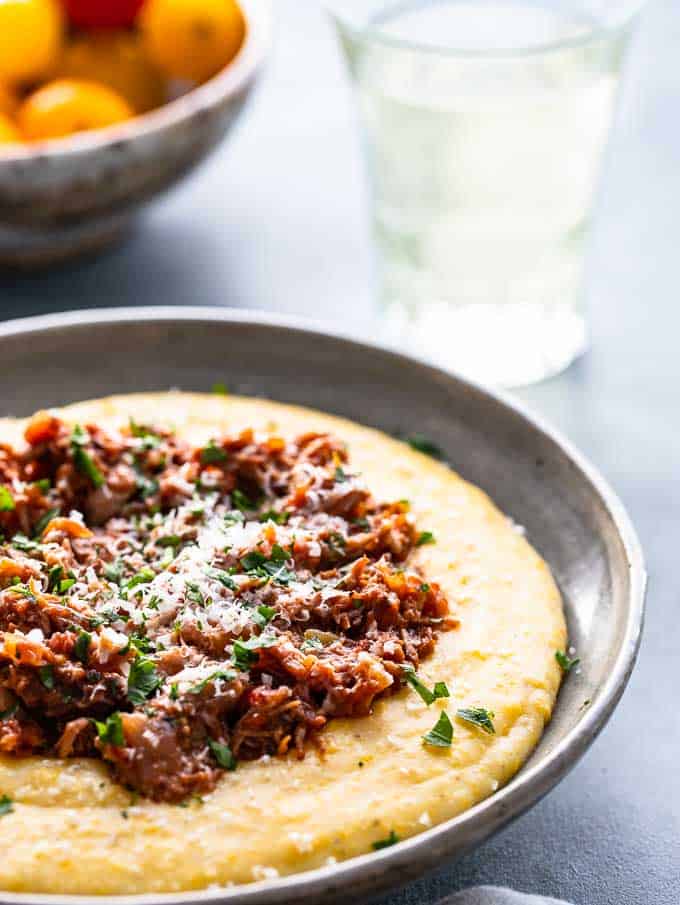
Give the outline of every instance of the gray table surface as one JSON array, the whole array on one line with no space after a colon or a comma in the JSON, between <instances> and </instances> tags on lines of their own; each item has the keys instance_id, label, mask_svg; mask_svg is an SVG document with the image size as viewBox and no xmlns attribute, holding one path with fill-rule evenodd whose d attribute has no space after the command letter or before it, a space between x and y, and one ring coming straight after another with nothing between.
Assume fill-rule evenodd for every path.
<instances>
[{"instance_id":1,"label":"gray table surface","mask_svg":"<svg viewBox=\"0 0 680 905\"><path fill-rule=\"evenodd\" d=\"M651 3L633 49L619 118L604 176L592 260L592 347L565 375L520 394L561 428L602 468L628 505L645 546L650 576L647 623L639 664L615 717L582 762L551 796L497 837L455 864L381 900L382 905L430 904L446 893L476 883L496 883L570 899L579 905L677 905L680 901L680 724L678 701L680 678L680 587L675 570L680 542L680 334L678 216L680 205L680 65L680 2ZM266 77L239 130L199 172L146 214L126 243L96 259L40 277L0 277L0 317L12 317L72 308L138 304L210 304L261 308L310 316L358 331L372 323L373 308L369 288L370 259L364 183L349 87L332 34L313 0L276 0L278 23L276 45Z\"/></svg>"}]
</instances>

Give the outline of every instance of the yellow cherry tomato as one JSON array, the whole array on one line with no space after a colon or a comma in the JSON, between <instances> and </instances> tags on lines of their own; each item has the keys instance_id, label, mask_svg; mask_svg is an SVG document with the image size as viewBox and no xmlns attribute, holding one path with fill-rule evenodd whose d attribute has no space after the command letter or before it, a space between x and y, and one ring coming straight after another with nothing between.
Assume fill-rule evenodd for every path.
<instances>
[{"instance_id":1,"label":"yellow cherry tomato","mask_svg":"<svg viewBox=\"0 0 680 905\"><path fill-rule=\"evenodd\" d=\"M243 43L246 27L242 12L235 0L147 0L140 14L140 23L145 44L149 56L168 76L202 82L214 75L231 61Z\"/></svg>"},{"instance_id":2,"label":"yellow cherry tomato","mask_svg":"<svg viewBox=\"0 0 680 905\"><path fill-rule=\"evenodd\" d=\"M60 79L48 83L28 96L18 110L18 123L23 136L28 140L42 140L64 136L78 132L101 128L118 123L134 116L134 112L125 100L109 88L94 82L82 80Z\"/></svg>"},{"instance_id":3,"label":"yellow cherry tomato","mask_svg":"<svg viewBox=\"0 0 680 905\"><path fill-rule=\"evenodd\" d=\"M58 0L0 0L0 81L13 83L36 80L47 73L56 61L60 48L63 30L63 18Z\"/></svg>"},{"instance_id":4,"label":"yellow cherry tomato","mask_svg":"<svg viewBox=\"0 0 680 905\"><path fill-rule=\"evenodd\" d=\"M19 104L19 98L12 88L7 85L0 83L0 114L10 117L13 116L17 109Z\"/></svg>"},{"instance_id":5,"label":"yellow cherry tomato","mask_svg":"<svg viewBox=\"0 0 680 905\"><path fill-rule=\"evenodd\" d=\"M159 71L148 58L142 46L139 35L124 30L101 31L77 34L66 44L54 76L98 82L110 88L126 100L136 113L143 113L162 105L166 99L166 84Z\"/></svg>"},{"instance_id":6,"label":"yellow cherry tomato","mask_svg":"<svg viewBox=\"0 0 680 905\"><path fill-rule=\"evenodd\" d=\"M0 113L0 144L16 143L22 141L21 136L18 130L9 117L4 114Z\"/></svg>"}]
</instances>

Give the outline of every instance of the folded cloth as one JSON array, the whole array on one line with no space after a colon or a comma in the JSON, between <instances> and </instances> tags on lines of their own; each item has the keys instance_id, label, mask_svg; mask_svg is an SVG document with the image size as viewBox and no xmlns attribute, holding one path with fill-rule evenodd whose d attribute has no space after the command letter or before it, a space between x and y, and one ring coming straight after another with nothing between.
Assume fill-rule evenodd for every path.
<instances>
[{"instance_id":1,"label":"folded cloth","mask_svg":"<svg viewBox=\"0 0 680 905\"><path fill-rule=\"evenodd\" d=\"M566 902L549 897L532 895L514 891L504 888L489 886L479 886L459 892L440 901L437 905L569 905Z\"/></svg>"}]
</instances>

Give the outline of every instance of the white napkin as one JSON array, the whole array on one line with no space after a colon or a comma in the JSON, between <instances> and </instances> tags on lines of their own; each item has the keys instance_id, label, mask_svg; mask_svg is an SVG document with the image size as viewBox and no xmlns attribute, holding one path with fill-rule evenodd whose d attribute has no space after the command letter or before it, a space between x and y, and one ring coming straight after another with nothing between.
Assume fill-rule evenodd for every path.
<instances>
[{"instance_id":1,"label":"white napkin","mask_svg":"<svg viewBox=\"0 0 680 905\"><path fill-rule=\"evenodd\" d=\"M440 901L437 905L569 905L566 902L549 897L530 895L503 888L491 886L479 886L459 892Z\"/></svg>"}]
</instances>

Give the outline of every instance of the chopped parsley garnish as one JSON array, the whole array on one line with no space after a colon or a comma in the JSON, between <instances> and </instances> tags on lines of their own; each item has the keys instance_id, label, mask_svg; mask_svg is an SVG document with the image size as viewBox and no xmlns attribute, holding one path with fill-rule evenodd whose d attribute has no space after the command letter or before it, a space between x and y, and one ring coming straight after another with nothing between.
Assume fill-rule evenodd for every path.
<instances>
[{"instance_id":1,"label":"chopped parsley garnish","mask_svg":"<svg viewBox=\"0 0 680 905\"><path fill-rule=\"evenodd\" d=\"M132 631L129 637L126 645L119 651L119 655L124 655L133 649L138 653L145 654L156 650L156 644L145 636Z\"/></svg>"},{"instance_id":2,"label":"chopped parsley garnish","mask_svg":"<svg viewBox=\"0 0 680 905\"><path fill-rule=\"evenodd\" d=\"M113 563L106 563L103 567L103 575L107 580L116 584L120 584L122 580L123 566L120 561L116 561Z\"/></svg>"},{"instance_id":3,"label":"chopped parsley garnish","mask_svg":"<svg viewBox=\"0 0 680 905\"><path fill-rule=\"evenodd\" d=\"M35 541L31 540L21 533L15 534L11 540L11 545L23 552L33 553L38 551L41 549L41 545Z\"/></svg>"},{"instance_id":4,"label":"chopped parsley garnish","mask_svg":"<svg viewBox=\"0 0 680 905\"><path fill-rule=\"evenodd\" d=\"M394 830L390 830L389 834L386 838L372 842L372 848L377 851L392 846L401 840Z\"/></svg>"},{"instance_id":5,"label":"chopped parsley garnish","mask_svg":"<svg viewBox=\"0 0 680 905\"><path fill-rule=\"evenodd\" d=\"M150 568L144 568L138 572L127 581L126 581L124 586L126 590L133 588L141 584L150 583L155 577L156 573Z\"/></svg>"},{"instance_id":6,"label":"chopped parsley garnish","mask_svg":"<svg viewBox=\"0 0 680 905\"><path fill-rule=\"evenodd\" d=\"M466 708L457 710L456 717L477 727L488 734L495 734L495 729L492 720L495 715L494 712L480 707Z\"/></svg>"},{"instance_id":7,"label":"chopped parsley garnish","mask_svg":"<svg viewBox=\"0 0 680 905\"><path fill-rule=\"evenodd\" d=\"M76 578L67 578L60 581L57 589L59 594L62 595L66 593L76 582Z\"/></svg>"},{"instance_id":8,"label":"chopped parsley garnish","mask_svg":"<svg viewBox=\"0 0 680 905\"><path fill-rule=\"evenodd\" d=\"M225 514L224 519L225 524L229 525L240 524L244 523L245 519L243 512L236 510L238 511L232 511Z\"/></svg>"},{"instance_id":9,"label":"chopped parsley garnish","mask_svg":"<svg viewBox=\"0 0 680 905\"><path fill-rule=\"evenodd\" d=\"M324 647L324 645L320 638L316 636L312 636L305 639L299 648L303 651L316 650L322 650Z\"/></svg>"},{"instance_id":10,"label":"chopped parsley garnish","mask_svg":"<svg viewBox=\"0 0 680 905\"><path fill-rule=\"evenodd\" d=\"M285 512L278 512L272 508L258 515L259 521L262 522L272 521L278 525L282 525L287 523L291 513Z\"/></svg>"},{"instance_id":11,"label":"chopped parsley garnish","mask_svg":"<svg viewBox=\"0 0 680 905\"><path fill-rule=\"evenodd\" d=\"M224 382L215 382L212 386L212 393L218 395L228 395L229 392L227 387Z\"/></svg>"},{"instance_id":12,"label":"chopped parsley garnish","mask_svg":"<svg viewBox=\"0 0 680 905\"><path fill-rule=\"evenodd\" d=\"M252 576L275 581L280 584L287 584L295 578L295 573L288 570L284 565L290 558L291 554L276 543L272 546L271 555L268 557L258 551L251 551L242 558L240 563L245 572Z\"/></svg>"},{"instance_id":13,"label":"chopped parsley garnish","mask_svg":"<svg viewBox=\"0 0 680 905\"><path fill-rule=\"evenodd\" d=\"M201 463L206 465L211 464L216 464L227 460L227 455L223 449L217 445L212 438L207 445L201 450L200 457Z\"/></svg>"},{"instance_id":14,"label":"chopped parsley garnish","mask_svg":"<svg viewBox=\"0 0 680 905\"><path fill-rule=\"evenodd\" d=\"M156 545L164 548L170 547L174 547L178 546L182 543L182 539L177 535L166 535L166 536L158 538L154 541Z\"/></svg>"},{"instance_id":15,"label":"chopped parsley garnish","mask_svg":"<svg viewBox=\"0 0 680 905\"><path fill-rule=\"evenodd\" d=\"M150 436L160 439L158 435L152 430L148 426L135 422L134 418L130 417L129 422L129 427L131 435L137 438L144 438Z\"/></svg>"},{"instance_id":16,"label":"chopped parsley garnish","mask_svg":"<svg viewBox=\"0 0 680 905\"><path fill-rule=\"evenodd\" d=\"M16 700L5 710L0 712L0 721L8 719L15 715L19 709L19 705Z\"/></svg>"},{"instance_id":17,"label":"chopped parsley garnish","mask_svg":"<svg viewBox=\"0 0 680 905\"><path fill-rule=\"evenodd\" d=\"M73 648L75 656L83 663L87 663L89 650L92 638L91 634L81 629L78 632L76 640Z\"/></svg>"},{"instance_id":18,"label":"chopped parsley garnish","mask_svg":"<svg viewBox=\"0 0 680 905\"><path fill-rule=\"evenodd\" d=\"M47 527L52 520L60 514L60 508L52 508L44 513L36 523L34 527L34 532L36 537L41 537Z\"/></svg>"},{"instance_id":19,"label":"chopped parsley garnish","mask_svg":"<svg viewBox=\"0 0 680 905\"><path fill-rule=\"evenodd\" d=\"M4 486L0 486L0 512L7 511L13 511L16 505L13 497L8 488Z\"/></svg>"},{"instance_id":20,"label":"chopped parsley garnish","mask_svg":"<svg viewBox=\"0 0 680 905\"><path fill-rule=\"evenodd\" d=\"M39 490L43 493L47 493L51 488L51 482L49 478L44 478L38 480L34 482L32 486Z\"/></svg>"},{"instance_id":21,"label":"chopped parsley garnish","mask_svg":"<svg viewBox=\"0 0 680 905\"><path fill-rule=\"evenodd\" d=\"M175 701L179 699L179 688L177 682L173 682L170 686L169 697L171 700Z\"/></svg>"},{"instance_id":22,"label":"chopped parsley garnish","mask_svg":"<svg viewBox=\"0 0 680 905\"><path fill-rule=\"evenodd\" d=\"M580 662L580 658L570 658L565 651L557 650L555 653L555 658L560 667L565 674L570 672L573 667L577 666Z\"/></svg>"},{"instance_id":23,"label":"chopped parsley garnish","mask_svg":"<svg viewBox=\"0 0 680 905\"><path fill-rule=\"evenodd\" d=\"M418 536L416 540L416 546L420 547L424 545L434 544L436 541L435 537L433 533L429 531L422 531Z\"/></svg>"},{"instance_id":24,"label":"chopped parsley garnish","mask_svg":"<svg viewBox=\"0 0 680 905\"><path fill-rule=\"evenodd\" d=\"M0 817L5 816L13 812L13 802L11 798L5 794L0 797Z\"/></svg>"},{"instance_id":25,"label":"chopped parsley garnish","mask_svg":"<svg viewBox=\"0 0 680 905\"><path fill-rule=\"evenodd\" d=\"M115 712L107 717L106 721L102 722L94 720L94 724L97 730L98 738L102 743L120 747L124 746L125 742L121 717L119 713Z\"/></svg>"},{"instance_id":26,"label":"chopped parsley garnish","mask_svg":"<svg viewBox=\"0 0 680 905\"><path fill-rule=\"evenodd\" d=\"M252 665L258 661L259 657L258 650L263 648L270 647L277 643L277 639L273 637L256 636L244 641L236 640L233 644L232 656L234 664L238 669L245 672L249 670Z\"/></svg>"},{"instance_id":27,"label":"chopped parsley garnish","mask_svg":"<svg viewBox=\"0 0 680 905\"><path fill-rule=\"evenodd\" d=\"M186 582L185 591L187 600L200 606L205 606L206 600L204 595L197 584L193 582Z\"/></svg>"},{"instance_id":28,"label":"chopped parsley garnish","mask_svg":"<svg viewBox=\"0 0 680 905\"><path fill-rule=\"evenodd\" d=\"M127 694L128 698L133 705L141 705L157 690L162 683L162 679L158 674L156 667L153 661L142 655L138 655L132 664L128 678Z\"/></svg>"},{"instance_id":29,"label":"chopped parsley garnish","mask_svg":"<svg viewBox=\"0 0 680 905\"><path fill-rule=\"evenodd\" d=\"M407 437L407 442L412 448L433 458L440 460L444 460L444 454L440 447L421 434L415 434Z\"/></svg>"},{"instance_id":30,"label":"chopped parsley garnish","mask_svg":"<svg viewBox=\"0 0 680 905\"><path fill-rule=\"evenodd\" d=\"M157 480L144 474L138 467L136 470L136 486L139 495L143 501L159 492L159 484Z\"/></svg>"},{"instance_id":31,"label":"chopped parsley garnish","mask_svg":"<svg viewBox=\"0 0 680 905\"><path fill-rule=\"evenodd\" d=\"M335 470L334 475L335 481L338 483L343 483L348 480L348 476L342 467L338 465Z\"/></svg>"},{"instance_id":32,"label":"chopped parsley garnish","mask_svg":"<svg viewBox=\"0 0 680 905\"><path fill-rule=\"evenodd\" d=\"M209 746L218 764L223 768L231 771L236 769L237 764L236 759L228 745L220 743L214 740L209 738L208 741Z\"/></svg>"},{"instance_id":33,"label":"chopped parsley garnish","mask_svg":"<svg viewBox=\"0 0 680 905\"><path fill-rule=\"evenodd\" d=\"M231 492L231 500L234 507L242 512L255 510L256 506L255 502L243 492L240 489L236 488Z\"/></svg>"},{"instance_id":34,"label":"chopped parsley garnish","mask_svg":"<svg viewBox=\"0 0 680 905\"><path fill-rule=\"evenodd\" d=\"M219 582L225 587L231 591L236 592L239 590L239 586L231 577L228 573L223 570L213 568L208 570L208 575Z\"/></svg>"},{"instance_id":35,"label":"chopped parsley garnish","mask_svg":"<svg viewBox=\"0 0 680 905\"><path fill-rule=\"evenodd\" d=\"M217 670L195 685L187 689L188 693L193 694L200 694L208 684L215 681L215 680L222 679L227 682L234 681L235 675L232 671L226 670ZM172 696L172 689L171 691L171 698Z\"/></svg>"},{"instance_id":36,"label":"chopped parsley garnish","mask_svg":"<svg viewBox=\"0 0 680 905\"><path fill-rule=\"evenodd\" d=\"M54 690L55 684L54 671L52 665L46 665L39 667L38 674L42 685L48 690Z\"/></svg>"},{"instance_id":37,"label":"chopped parsley garnish","mask_svg":"<svg viewBox=\"0 0 680 905\"><path fill-rule=\"evenodd\" d=\"M424 593L428 593L431 589L431 587L428 583L424 583L420 585L420 591Z\"/></svg>"},{"instance_id":38,"label":"chopped parsley garnish","mask_svg":"<svg viewBox=\"0 0 680 905\"><path fill-rule=\"evenodd\" d=\"M420 680L412 666L402 666L405 681L413 688L425 703L429 706L437 699L449 697L449 692L445 682L437 682L432 691Z\"/></svg>"},{"instance_id":39,"label":"chopped parsley garnish","mask_svg":"<svg viewBox=\"0 0 680 905\"><path fill-rule=\"evenodd\" d=\"M47 588L48 592L56 591L57 593L61 581L63 577L63 567L58 564L51 567L48 571L48 583Z\"/></svg>"},{"instance_id":40,"label":"chopped parsley garnish","mask_svg":"<svg viewBox=\"0 0 680 905\"><path fill-rule=\"evenodd\" d=\"M95 488L99 488L104 484L105 480L103 475L85 448L84 448L90 440L90 436L80 425L76 425L73 430L70 439L72 456L77 470L86 477L88 478Z\"/></svg>"},{"instance_id":41,"label":"chopped parsley garnish","mask_svg":"<svg viewBox=\"0 0 680 905\"><path fill-rule=\"evenodd\" d=\"M423 742L428 745L436 747L450 747L453 736L453 726L449 717L446 711L442 711L436 723L432 729L423 736Z\"/></svg>"},{"instance_id":42,"label":"chopped parsley garnish","mask_svg":"<svg viewBox=\"0 0 680 905\"><path fill-rule=\"evenodd\" d=\"M259 605L255 614L253 614L253 621L262 628L266 627L276 614L276 609L272 607L264 605Z\"/></svg>"}]
</instances>

